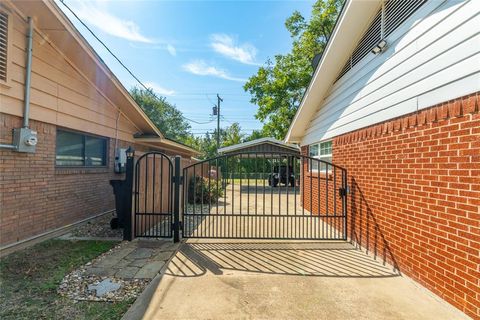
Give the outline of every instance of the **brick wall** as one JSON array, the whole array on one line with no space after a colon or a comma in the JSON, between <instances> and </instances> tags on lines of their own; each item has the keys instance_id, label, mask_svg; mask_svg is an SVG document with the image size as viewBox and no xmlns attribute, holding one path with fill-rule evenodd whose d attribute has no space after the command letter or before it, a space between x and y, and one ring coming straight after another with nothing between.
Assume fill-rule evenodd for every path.
<instances>
[{"instance_id":1,"label":"brick wall","mask_svg":"<svg viewBox=\"0 0 480 320\"><path fill-rule=\"evenodd\" d=\"M123 179L123 175L113 173L114 153L114 139L109 139L109 163L107 168L55 168L55 154L56 126L36 121L31 121L31 128L37 131L39 142L35 153L31 154L15 152L0 148L0 246L16 242L66 225L109 210L114 209L113 189L109 184L109 179ZM21 118L0 113L0 143L12 143L12 129L22 125ZM118 147L128 147L129 143L118 141ZM135 150L147 151L145 147L134 145Z\"/></svg>"},{"instance_id":2,"label":"brick wall","mask_svg":"<svg viewBox=\"0 0 480 320\"><path fill-rule=\"evenodd\" d=\"M404 274L412 278L470 316L480 318L480 93L443 103L421 111L337 137L333 139L333 162L348 169L350 193L348 203L349 237L375 255L384 259L395 266ZM307 147L303 147L302 152L307 152Z\"/></svg>"}]
</instances>

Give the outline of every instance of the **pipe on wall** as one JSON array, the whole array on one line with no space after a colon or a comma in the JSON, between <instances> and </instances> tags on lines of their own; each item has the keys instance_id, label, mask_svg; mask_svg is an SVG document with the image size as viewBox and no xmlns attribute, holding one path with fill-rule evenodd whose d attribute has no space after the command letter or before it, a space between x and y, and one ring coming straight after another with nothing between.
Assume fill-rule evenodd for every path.
<instances>
[{"instance_id":1,"label":"pipe on wall","mask_svg":"<svg viewBox=\"0 0 480 320\"><path fill-rule=\"evenodd\" d=\"M32 57L33 45L33 21L31 17L28 17L27 20L28 24L27 43L27 59L26 63L25 84L24 106L23 123L23 127L28 129L29 125L30 101L31 74ZM18 145L14 144L0 144L0 149L18 150Z\"/></svg>"},{"instance_id":2,"label":"pipe on wall","mask_svg":"<svg viewBox=\"0 0 480 320\"><path fill-rule=\"evenodd\" d=\"M33 21L31 17L27 18L28 23L27 46L27 61L26 66L25 85L24 108L23 128L28 128L29 124L30 102L30 97L31 75L32 56L33 46Z\"/></svg>"}]
</instances>

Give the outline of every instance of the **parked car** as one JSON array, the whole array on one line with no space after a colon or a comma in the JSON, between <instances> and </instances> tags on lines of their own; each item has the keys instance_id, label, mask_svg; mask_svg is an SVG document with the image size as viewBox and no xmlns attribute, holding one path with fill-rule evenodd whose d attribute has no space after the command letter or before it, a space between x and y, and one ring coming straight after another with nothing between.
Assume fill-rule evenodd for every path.
<instances>
[{"instance_id":1,"label":"parked car","mask_svg":"<svg viewBox=\"0 0 480 320\"><path fill-rule=\"evenodd\" d=\"M268 182L269 186L273 187L277 187L280 182L286 186L289 184L292 187L296 186L295 185L295 178L293 168L292 166L288 166L288 170L287 169L287 165L275 165L273 169L273 173L269 175ZM288 171L288 175L289 177L287 179L287 171Z\"/></svg>"}]
</instances>

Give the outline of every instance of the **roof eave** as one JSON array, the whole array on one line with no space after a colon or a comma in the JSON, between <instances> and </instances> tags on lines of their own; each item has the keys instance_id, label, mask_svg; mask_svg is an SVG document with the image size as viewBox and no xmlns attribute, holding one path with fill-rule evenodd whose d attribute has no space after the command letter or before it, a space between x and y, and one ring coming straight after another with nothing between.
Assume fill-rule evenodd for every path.
<instances>
[{"instance_id":1,"label":"roof eave","mask_svg":"<svg viewBox=\"0 0 480 320\"><path fill-rule=\"evenodd\" d=\"M369 22L371 17L377 10L381 0L362 1L360 0L347 0L343 7L324 51L298 109L290 126L284 141L287 143L301 143L311 118L319 107L320 101L323 101L325 94L334 82L337 76L361 35L363 30L362 26Z\"/></svg>"}]
</instances>

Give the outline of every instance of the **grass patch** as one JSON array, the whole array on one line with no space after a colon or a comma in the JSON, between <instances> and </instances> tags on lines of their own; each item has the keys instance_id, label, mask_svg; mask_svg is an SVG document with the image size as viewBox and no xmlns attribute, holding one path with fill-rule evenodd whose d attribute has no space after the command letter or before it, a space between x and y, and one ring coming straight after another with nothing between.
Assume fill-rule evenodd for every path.
<instances>
[{"instance_id":1,"label":"grass patch","mask_svg":"<svg viewBox=\"0 0 480 320\"><path fill-rule=\"evenodd\" d=\"M118 243L110 241L81 241L49 240L24 250L9 255L0 259L0 319L119 319L127 310L133 301L112 303L102 302L75 302L56 293L59 284L66 274L91 260L100 254L110 249Z\"/></svg>"}]
</instances>

